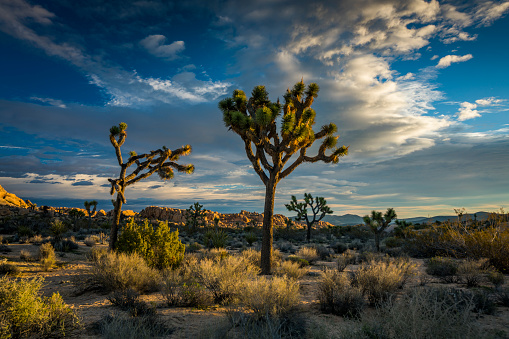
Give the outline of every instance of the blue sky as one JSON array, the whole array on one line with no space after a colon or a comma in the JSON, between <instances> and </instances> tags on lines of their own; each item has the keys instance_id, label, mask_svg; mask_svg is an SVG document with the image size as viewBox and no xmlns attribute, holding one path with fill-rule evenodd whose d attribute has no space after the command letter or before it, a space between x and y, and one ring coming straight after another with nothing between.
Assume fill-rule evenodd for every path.
<instances>
[{"instance_id":1,"label":"blue sky","mask_svg":"<svg viewBox=\"0 0 509 339\"><path fill-rule=\"evenodd\" d=\"M301 80L319 83L321 90L313 106L317 113L317 125L336 122L341 144L349 145L350 153L337 164L303 164L277 186L275 212L289 215L284 206L293 194L302 199L304 192L325 197L335 214L366 214L373 209L395 208L400 217L453 214L453 209L463 207L469 212L492 211L509 207L507 168L509 164L509 72L508 63L509 1L437 1L407 0L316 1L256 0L241 5L236 1L89 1L80 4L70 0L33 1L1 0L0 11L0 185L19 196L42 204L80 206L86 200L97 199L102 209L111 210L108 179L118 175L114 151L108 139L109 128L122 121L128 124L124 153L134 150L141 154L164 145L173 149L189 143L194 149L190 156L181 158L182 163L193 163L197 169L193 175L177 174L173 180L162 182L156 176L128 188L126 209L139 210L149 205L185 208L198 200L206 208L222 212L263 211L264 186L249 164L240 138L225 128L217 103L238 87L249 93L255 85L266 85L272 99L281 98L287 88Z\"/></svg>"}]
</instances>

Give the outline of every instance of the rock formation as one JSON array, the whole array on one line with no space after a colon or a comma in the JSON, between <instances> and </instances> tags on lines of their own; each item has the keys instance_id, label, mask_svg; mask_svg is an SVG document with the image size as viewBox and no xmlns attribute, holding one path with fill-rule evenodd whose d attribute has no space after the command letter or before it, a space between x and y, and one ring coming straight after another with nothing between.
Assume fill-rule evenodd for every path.
<instances>
[{"instance_id":1,"label":"rock formation","mask_svg":"<svg viewBox=\"0 0 509 339\"><path fill-rule=\"evenodd\" d=\"M26 202L22 199L16 196L15 194L9 193L1 186L0 187L0 205L5 205L9 206L27 208L29 207Z\"/></svg>"}]
</instances>

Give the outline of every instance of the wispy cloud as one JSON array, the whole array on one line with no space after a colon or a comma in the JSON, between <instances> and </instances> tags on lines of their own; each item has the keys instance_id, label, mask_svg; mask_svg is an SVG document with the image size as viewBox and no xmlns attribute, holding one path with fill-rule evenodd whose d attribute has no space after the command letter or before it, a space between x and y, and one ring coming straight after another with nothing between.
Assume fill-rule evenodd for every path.
<instances>
[{"instance_id":1,"label":"wispy cloud","mask_svg":"<svg viewBox=\"0 0 509 339\"><path fill-rule=\"evenodd\" d=\"M436 68L445 68L449 67L452 63L456 63L468 61L474 57L470 54L468 54L463 56L453 55L448 55L444 57L441 58L436 66Z\"/></svg>"},{"instance_id":2,"label":"wispy cloud","mask_svg":"<svg viewBox=\"0 0 509 339\"><path fill-rule=\"evenodd\" d=\"M184 50L185 46L184 41L175 41L170 44L164 44L166 41L166 37L163 35L150 35L140 41L140 45L144 47L147 51L157 57L164 58L171 60L178 58L178 53Z\"/></svg>"}]
</instances>

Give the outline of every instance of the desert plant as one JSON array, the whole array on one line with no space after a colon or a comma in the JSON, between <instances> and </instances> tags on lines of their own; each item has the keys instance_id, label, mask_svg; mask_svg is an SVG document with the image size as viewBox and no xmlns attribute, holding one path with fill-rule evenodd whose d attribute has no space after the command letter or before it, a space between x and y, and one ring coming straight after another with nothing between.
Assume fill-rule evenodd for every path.
<instances>
[{"instance_id":1,"label":"desert plant","mask_svg":"<svg viewBox=\"0 0 509 339\"><path fill-rule=\"evenodd\" d=\"M487 259L474 260L470 259L463 260L458 266L457 273L460 279L469 287L477 287L483 279L486 272L485 268L487 263Z\"/></svg>"},{"instance_id":2,"label":"desert plant","mask_svg":"<svg viewBox=\"0 0 509 339\"><path fill-rule=\"evenodd\" d=\"M40 290L44 282L43 278L25 279L12 280L4 277L0 279L0 315L1 323L4 327L4 334L3 338L23 338L37 336L37 337L64 336L71 330L75 328L79 325L79 321L74 311L66 304L58 293L54 293L51 297L40 297Z\"/></svg>"},{"instance_id":3,"label":"desert plant","mask_svg":"<svg viewBox=\"0 0 509 339\"><path fill-rule=\"evenodd\" d=\"M88 235L84 240L85 245L91 247L95 245L100 242L100 237L96 235Z\"/></svg>"},{"instance_id":4,"label":"desert plant","mask_svg":"<svg viewBox=\"0 0 509 339\"><path fill-rule=\"evenodd\" d=\"M247 242L249 246L253 246L251 245L258 240L258 238L254 232L250 232L246 234L245 235L244 237Z\"/></svg>"},{"instance_id":5,"label":"desert plant","mask_svg":"<svg viewBox=\"0 0 509 339\"><path fill-rule=\"evenodd\" d=\"M97 257L90 271L91 275L91 283L96 285L106 291L110 291L132 289L141 293L151 291L157 290L160 279L160 275L158 271L148 266L144 259L135 253L129 254L109 252Z\"/></svg>"},{"instance_id":6,"label":"desert plant","mask_svg":"<svg viewBox=\"0 0 509 339\"><path fill-rule=\"evenodd\" d=\"M102 338L109 339L116 339L120 338L127 339L148 339L164 337L171 335L174 331L174 329L169 327L155 317L151 316L132 317L127 315L117 313L113 313L106 316L100 321L99 326Z\"/></svg>"},{"instance_id":7,"label":"desert plant","mask_svg":"<svg viewBox=\"0 0 509 339\"><path fill-rule=\"evenodd\" d=\"M181 243L178 237L178 230L171 232L167 222L161 222L155 231L146 219L143 225L138 225L133 219L125 225L119 238L117 246L118 251L124 253L137 253L145 259L150 266L160 269L177 267L182 261L185 253L185 245Z\"/></svg>"},{"instance_id":8,"label":"desert plant","mask_svg":"<svg viewBox=\"0 0 509 339\"><path fill-rule=\"evenodd\" d=\"M182 268L178 268L174 270L168 271L165 275L163 281L162 294L168 306L186 306L200 308L205 308L211 305L212 299L209 291L202 285L197 282L195 278L191 276L189 270Z\"/></svg>"},{"instance_id":9,"label":"desert plant","mask_svg":"<svg viewBox=\"0 0 509 339\"><path fill-rule=\"evenodd\" d=\"M86 211L87 209L88 221L88 227L90 230L92 223L92 213L93 215L96 211L96 210L98 203L96 200L91 200L93 201L85 201L84 204ZM93 209L91 212L91 208L93 205Z\"/></svg>"},{"instance_id":10,"label":"desert plant","mask_svg":"<svg viewBox=\"0 0 509 339\"><path fill-rule=\"evenodd\" d=\"M57 219L56 219L51 222L50 227L50 231L54 238L54 242L58 242L62 240L62 238L63 234L67 231L67 227L65 225L61 220Z\"/></svg>"},{"instance_id":11,"label":"desert plant","mask_svg":"<svg viewBox=\"0 0 509 339\"><path fill-rule=\"evenodd\" d=\"M450 258L438 257L434 257L426 261L426 273L433 276L438 277L442 281L446 283L453 283L457 281L456 275L458 270L458 263Z\"/></svg>"},{"instance_id":12,"label":"desert plant","mask_svg":"<svg viewBox=\"0 0 509 339\"><path fill-rule=\"evenodd\" d=\"M363 294L366 295L370 304L375 305L387 300L390 296L394 294L396 290L402 288L410 275L413 273L414 266L409 263L402 260L400 261L388 260L390 261L373 261L366 263L364 263L354 272L352 284L360 288Z\"/></svg>"},{"instance_id":13,"label":"desert plant","mask_svg":"<svg viewBox=\"0 0 509 339\"><path fill-rule=\"evenodd\" d=\"M173 178L174 173L173 169L190 174L194 171L194 165L181 165L175 162L181 156L189 155L191 151L191 146L187 145L173 151L164 146L161 148L146 154L137 155L134 151L130 152L130 156L126 163L123 162L120 148L124 143L127 135L125 131L128 125L122 122L117 126L110 127L110 141L115 149L118 163L121 169L118 179L108 179L111 185L110 195L113 195L116 191L117 195L115 202L113 200L114 210L113 222L111 226L109 247L113 250L116 246L121 214L122 205L126 203L125 194L125 189L129 186L157 172L160 178L164 180ZM136 169L127 175L128 168L136 163Z\"/></svg>"},{"instance_id":14,"label":"desert plant","mask_svg":"<svg viewBox=\"0 0 509 339\"><path fill-rule=\"evenodd\" d=\"M310 265L310 264L307 260L299 257L295 255L291 255L287 257L287 261L290 261L298 264L300 268L305 267Z\"/></svg>"},{"instance_id":15,"label":"desert plant","mask_svg":"<svg viewBox=\"0 0 509 339\"><path fill-rule=\"evenodd\" d=\"M70 238L61 239L60 241L56 242L53 243L54 249L59 252L70 252L75 250L79 248L79 246L74 237L75 236L71 236Z\"/></svg>"},{"instance_id":16,"label":"desert plant","mask_svg":"<svg viewBox=\"0 0 509 339\"><path fill-rule=\"evenodd\" d=\"M17 275L20 271L20 270L15 264L7 262L7 261L8 260L4 259L0 261L0 275Z\"/></svg>"},{"instance_id":17,"label":"desert plant","mask_svg":"<svg viewBox=\"0 0 509 339\"><path fill-rule=\"evenodd\" d=\"M203 209L203 205L199 204L199 202L196 202L187 209L186 210L184 214L186 221L186 226L192 231L196 230L199 227L204 227L205 223L206 209Z\"/></svg>"},{"instance_id":18,"label":"desert plant","mask_svg":"<svg viewBox=\"0 0 509 339\"><path fill-rule=\"evenodd\" d=\"M325 270L322 275L318 285L318 297L321 310L326 313L331 313L346 317L358 317L361 313L365 306L365 302L364 297L360 288L352 286L348 276L335 270Z\"/></svg>"},{"instance_id":19,"label":"desert plant","mask_svg":"<svg viewBox=\"0 0 509 339\"><path fill-rule=\"evenodd\" d=\"M280 265L276 265L274 269L274 274L277 276L286 276L293 279L297 280L301 278L309 272L309 267L302 267L296 262L289 261L287 260L288 261L283 261Z\"/></svg>"},{"instance_id":20,"label":"desert plant","mask_svg":"<svg viewBox=\"0 0 509 339\"><path fill-rule=\"evenodd\" d=\"M46 243L39 246L38 255L37 255L39 262L40 260L41 265L46 272L48 270L55 265L56 261L56 257L54 249L51 243Z\"/></svg>"},{"instance_id":21,"label":"desert plant","mask_svg":"<svg viewBox=\"0 0 509 339\"><path fill-rule=\"evenodd\" d=\"M29 262L33 260L32 255L31 253L25 250L21 250L20 253L20 259L23 261Z\"/></svg>"},{"instance_id":22,"label":"desert plant","mask_svg":"<svg viewBox=\"0 0 509 339\"><path fill-rule=\"evenodd\" d=\"M312 195L304 192L304 202L297 202L296 197L292 195L290 204L285 204L286 210L297 212L297 217L294 219L298 221L304 220L306 221L307 229L307 234L306 236L307 242L310 242L311 236L311 229L313 224L323 219L326 214L332 214L333 212L327 204L325 198L321 197L316 197L313 199ZM308 214L308 212L308 206L310 210Z\"/></svg>"},{"instance_id":23,"label":"desert plant","mask_svg":"<svg viewBox=\"0 0 509 339\"><path fill-rule=\"evenodd\" d=\"M388 208L386 212L382 216L382 212L372 211L371 215L367 215L363 217L364 223L370 227L375 236L375 243L377 252L381 251L380 250L380 243L381 237L383 233L390 223L397 217L396 213L393 208Z\"/></svg>"},{"instance_id":24,"label":"desert plant","mask_svg":"<svg viewBox=\"0 0 509 339\"><path fill-rule=\"evenodd\" d=\"M228 235L225 231L221 230L209 230L205 233L204 237L204 241L205 245L209 248L225 248L228 241L229 236Z\"/></svg>"},{"instance_id":25,"label":"desert plant","mask_svg":"<svg viewBox=\"0 0 509 339\"><path fill-rule=\"evenodd\" d=\"M74 225L73 229L74 231L78 231L80 228L79 221L83 218L85 217L85 212L79 209L73 208L68 213L73 219Z\"/></svg>"},{"instance_id":26,"label":"desert plant","mask_svg":"<svg viewBox=\"0 0 509 339\"><path fill-rule=\"evenodd\" d=\"M254 265L244 258L237 256L228 256L222 259L205 259L199 262L194 269L194 275L197 279L198 283L202 284L211 292L216 303L228 303L240 293L241 289L246 282L252 280L259 272L259 268Z\"/></svg>"},{"instance_id":27,"label":"desert plant","mask_svg":"<svg viewBox=\"0 0 509 339\"><path fill-rule=\"evenodd\" d=\"M313 83L306 87L302 80L284 95L285 104L270 101L264 86L256 86L252 92L252 97L248 100L244 92L240 90L235 90L232 97L224 99L219 103L219 107L223 114L223 120L226 126L241 137L244 142L247 156L266 188L262 234L261 265L263 274L270 274L273 243L273 221L275 192L278 182L286 177L303 162L315 162L320 161L338 163L339 157L347 154L348 148L344 146L335 149L337 138L334 134L337 128L333 123L323 126L320 132L315 133L312 128L315 121L315 111L310 107L318 94L319 88L317 84ZM307 149L317 140L325 138L318 150L318 154L313 157L306 155ZM280 113L283 108L283 116L280 135L276 128L276 120ZM299 156L288 167L284 167L297 151ZM324 153L329 149L333 149L332 154L328 156ZM256 151L253 153L252 144L256 145Z\"/></svg>"},{"instance_id":28,"label":"desert plant","mask_svg":"<svg viewBox=\"0 0 509 339\"><path fill-rule=\"evenodd\" d=\"M504 274L496 270L492 269L490 270L488 270L487 279L494 285L495 289L498 289L504 284L505 280Z\"/></svg>"},{"instance_id":29,"label":"desert plant","mask_svg":"<svg viewBox=\"0 0 509 339\"><path fill-rule=\"evenodd\" d=\"M295 255L300 258L304 259L311 264L318 260L320 257L315 247L302 247L297 251Z\"/></svg>"},{"instance_id":30,"label":"desert plant","mask_svg":"<svg viewBox=\"0 0 509 339\"><path fill-rule=\"evenodd\" d=\"M119 307L123 310L128 311L133 317L144 316L154 316L156 313L155 308L148 305L144 302L139 299L140 295L137 291L130 289L123 290L115 291L106 298L114 305Z\"/></svg>"}]
</instances>

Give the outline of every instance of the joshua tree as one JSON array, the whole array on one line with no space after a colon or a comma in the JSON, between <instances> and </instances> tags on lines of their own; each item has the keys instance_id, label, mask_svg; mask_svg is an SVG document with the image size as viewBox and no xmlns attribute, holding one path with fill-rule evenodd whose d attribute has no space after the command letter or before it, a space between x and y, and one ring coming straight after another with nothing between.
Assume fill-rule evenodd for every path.
<instances>
[{"instance_id":1,"label":"joshua tree","mask_svg":"<svg viewBox=\"0 0 509 339\"><path fill-rule=\"evenodd\" d=\"M305 220L307 225L307 241L310 242L311 232L312 225L316 222L322 220L325 215L333 213L333 212L327 205L326 200L322 197L317 197L313 200L312 194L304 193L304 202L297 202L296 197L292 195L292 199L290 204L284 204L288 210L297 212L297 217L294 219L298 221ZM311 213L308 214L307 206L309 206ZM309 218L312 214L312 219Z\"/></svg>"},{"instance_id":2,"label":"joshua tree","mask_svg":"<svg viewBox=\"0 0 509 339\"><path fill-rule=\"evenodd\" d=\"M108 179L111 184L110 195L117 193L116 200L112 200L114 207L114 216L111 228L109 248L114 251L116 245L121 214L122 205L126 203L125 194L125 188L157 172L160 178L164 180L173 178L174 174L173 169L190 174L194 171L194 165L181 165L175 162L181 156L189 155L191 151L191 146L187 145L172 151L164 146L161 148L146 154L137 155L134 151L129 153L130 157L124 164L120 148L125 141L127 124L122 122L117 126L113 126L110 130L110 141L115 149L118 163L121 168L119 178L115 179ZM137 167L129 174L127 174L127 169L134 164Z\"/></svg>"},{"instance_id":3,"label":"joshua tree","mask_svg":"<svg viewBox=\"0 0 509 339\"><path fill-rule=\"evenodd\" d=\"M397 217L396 213L393 208L388 208L385 214L382 216L382 212L372 211L371 216L369 215L364 216L363 219L366 225L370 226L371 229L375 235L375 239L376 249L378 253L380 250L380 240L381 236L384 231L393 220Z\"/></svg>"},{"instance_id":4,"label":"joshua tree","mask_svg":"<svg viewBox=\"0 0 509 339\"><path fill-rule=\"evenodd\" d=\"M273 239L273 218L276 187L278 183L304 162L315 162L320 161L338 163L339 157L347 154L348 148L344 146L336 148L337 136L333 135L337 129L335 124L331 123L322 127L319 132L314 132L315 112L311 106L319 91L319 86L312 82L307 88L302 80L284 95L285 105L280 104L279 99L275 102L270 102L265 86L258 86L253 89L249 101L243 91L235 90L232 97L224 99L219 103L219 107L223 114L223 121L228 128L238 134L244 142L246 154L256 172L266 187L264 211L261 259L261 274L270 274ZM309 156L305 153L317 139L324 139L315 156ZM276 121L282 110L283 114L279 135L276 126ZM332 148L332 153L327 156L325 152ZM293 155L297 156L289 163Z\"/></svg>"},{"instance_id":5,"label":"joshua tree","mask_svg":"<svg viewBox=\"0 0 509 339\"><path fill-rule=\"evenodd\" d=\"M186 226L187 226L192 230L194 231L198 226L205 226L205 219L206 211L207 210L203 209L203 205L199 204L199 202L196 202L188 208L185 213L186 222Z\"/></svg>"},{"instance_id":6,"label":"joshua tree","mask_svg":"<svg viewBox=\"0 0 509 339\"><path fill-rule=\"evenodd\" d=\"M99 203L95 200L91 200L93 201L85 201L84 204L88 214L88 226L89 230L91 228L92 220L92 214L96 212L97 204ZM92 213L90 210L93 205L93 208Z\"/></svg>"},{"instance_id":7,"label":"joshua tree","mask_svg":"<svg viewBox=\"0 0 509 339\"><path fill-rule=\"evenodd\" d=\"M85 217L85 213L82 210L74 208L67 213L73 218L74 222L74 231L78 231L80 228L78 222L81 218Z\"/></svg>"},{"instance_id":8,"label":"joshua tree","mask_svg":"<svg viewBox=\"0 0 509 339\"><path fill-rule=\"evenodd\" d=\"M394 233L396 237L405 238L406 238L407 235L409 230L411 230L413 228L413 224L412 222L408 222L404 220L395 220L397 227L394 228Z\"/></svg>"}]
</instances>

